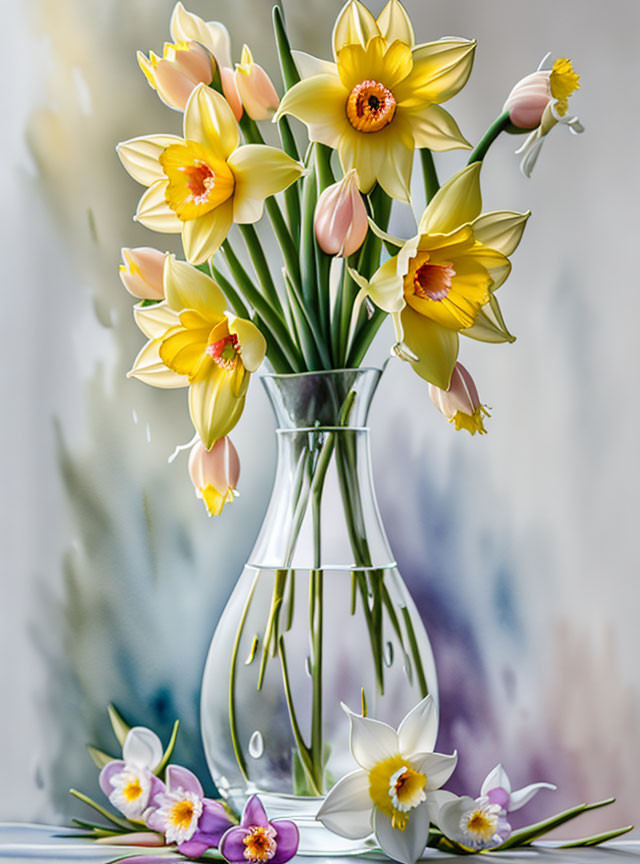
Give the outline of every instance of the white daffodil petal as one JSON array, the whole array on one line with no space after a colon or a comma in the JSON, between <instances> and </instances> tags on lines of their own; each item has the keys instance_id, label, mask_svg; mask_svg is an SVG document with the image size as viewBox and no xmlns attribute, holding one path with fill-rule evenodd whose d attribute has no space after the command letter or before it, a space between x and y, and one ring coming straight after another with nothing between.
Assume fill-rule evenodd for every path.
<instances>
[{"instance_id":1,"label":"white daffodil petal","mask_svg":"<svg viewBox=\"0 0 640 864\"><path fill-rule=\"evenodd\" d=\"M411 760L416 770L426 775L425 791L429 792L439 789L446 783L453 773L455 769L458 759L457 751L450 755L435 753L430 753L416 754Z\"/></svg>"},{"instance_id":2,"label":"white daffodil petal","mask_svg":"<svg viewBox=\"0 0 640 864\"><path fill-rule=\"evenodd\" d=\"M427 793L427 803L429 818L430 821L440 827L439 815L441 807L445 804L457 800L457 796L453 793L445 790L435 790Z\"/></svg>"},{"instance_id":3,"label":"white daffodil petal","mask_svg":"<svg viewBox=\"0 0 640 864\"><path fill-rule=\"evenodd\" d=\"M508 808L509 812L519 809L531 800L535 794L542 789L549 789L554 791L558 788L553 784L543 782L531 784L516 791L511 792L509 806Z\"/></svg>"},{"instance_id":4,"label":"white daffodil petal","mask_svg":"<svg viewBox=\"0 0 640 864\"><path fill-rule=\"evenodd\" d=\"M166 367L160 357L159 352L163 339L154 339L146 343L137 356L132 367L127 376L139 380L148 385L164 389L173 389L189 386L189 381L187 377L178 374Z\"/></svg>"},{"instance_id":5,"label":"white daffodil petal","mask_svg":"<svg viewBox=\"0 0 640 864\"><path fill-rule=\"evenodd\" d=\"M483 214L473 221L472 226L475 239L481 243L509 257L514 252L518 245L531 212L521 213L509 211L496 211Z\"/></svg>"},{"instance_id":6,"label":"white daffodil petal","mask_svg":"<svg viewBox=\"0 0 640 864\"><path fill-rule=\"evenodd\" d=\"M374 830L377 842L381 849L391 858L404 864L414 864L424 854L429 832L429 818L426 800L410 812L406 828L402 831L393 827L389 816L378 809L374 810Z\"/></svg>"},{"instance_id":7,"label":"white daffodil petal","mask_svg":"<svg viewBox=\"0 0 640 864\"><path fill-rule=\"evenodd\" d=\"M440 807L438 819L438 826L443 833L451 839L464 842L467 838L461 828L461 822L464 815L474 809L476 804L475 800L468 796L463 796L445 803Z\"/></svg>"},{"instance_id":8,"label":"white daffodil petal","mask_svg":"<svg viewBox=\"0 0 640 864\"><path fill-rule=\"evenodd\" d=\"M226 160L239 144L239 128L232 110L225 98L219 93L203 83L197 85L191 94L185 108L184 121L184 136L186 140L196 141L211 148L218 157Z\"/></svg>"},{"instance_id":9,"label":"white daffodil petal","mask_svg":"<svg viewBox=\"0 0 640 864\"><path fill-rule=\"evenodd\" d=\"M472 222L480 213L482 203L479 178L482 162L475 162L460 171L441 187L427 207L420 221L418 234L437 233L447 234L468 222Z\"/></svg>"},{"instance_id":10,"label":"white daffodil petal","mask_svg":"<svg viewBox=\"0 0 640 864\"><path fill-rule=\"evenodd\" d=\"M487 797L490 790L498 788L504 789L507 793L511 793L511 785L507 774L500 762L486 777L482 785L480 793L481 797Z\"/></svg>"},{"instance_id":11,"label":"white daffodil petal","mask_svg":"<svg viewBox=\"0 0 640 864\"><path fill-rule=\"evenodd\" d=\"M369 783L367 771L358 770L344 776L329 792L315 818L331 831L341 836L351 839L358 839L366 837L372 832L371 820L373 807L369 792Z\"/></svg>"},{"instance_id":12,"label":"white daffodil petal","mask_svg":"<svg viewBox=\"0 0 640 864\"><path fill-rule=\"evenodd\" d=\"M251 373L257 371L264 359L267 347L265 337L252 321L230 315L227 315L229 332L237 336L239 344L238 348L242 362L246 370Z\"/></svg>"},{"instance_id":13,"label":"white daffodil petal","mask_svg":"<svg viewBox=\"0 0 640 864\"><path fill-rule=\"evenodd\" d=\"M213 279L186 262L178 260L172 255L167 257L164 268L164 288L168 305L177 312L188 309L199 312L207 322L216 322L222 320L226 306L226 301L224 295Z\"/></svg>"},{"instance_id":14,"label":"white daffodil petal","mask_svg":"<svg viewBox=\"0 0 640 864\"><path fill-rule=\"evenodd\" d=\"M182 143L182 139L173 135L154 135L138 137L119 143L116 148L117 153L125 169L135 180L143 185L148 186L165 176L159 161L159 157L166 148L172 145Z\"/></svg>"},{"instance_id":15,"label":"white daffodil petal","mask_svg":"<svg viewBox=\"0 0 640 864\"><path fill-rule=\"evenodd\" d=\"M400 752L405 753L428 752L433 751L436 741L438 729L438 712L433 698L429 695L416 705L405 717L398 728L398 733Z\"/></svg>"},{"instance_id":16,"label":"white daffodil petal","mask_svg":"<svg viewBox=\"0 0 640 864\"><path fill-rule=\"evenodd\" d=\"M302 79L308 78L314 75L323 74L337 75L337 71L336 64L316 57L301 51L294 50L291 52L299 73Z\"/></svg>"},{"instance_id":17,"label":"white daffodil petal","mask_svg":"<svg viewBox=\"0 0 640 864\"><path fill-rule=\"evenodd\" d=\"M135 220L149 229L163 233L180 233L184 224L167 204L165 195L168 182L165 178L154 182L144 193L140 199L136 213Z\"/></svg>"},{"instance_id":18,"label":"white daffodil petal","mask_svg":"<svg viewBox=\"0 0 640 864\"><path fill-rule=\"evenodd\" d=\"M138 726L129 730L123 745L123 758L126 765L135 767L140 770L145 769L154 770L161 762L163 755L163 748L159 737L151 730L145 727Z\"/></svg>"},{"instance_id":19,"label":"white daffodil petal","mask_svg":"<svg viewBox=\"0 0 640 864\"><path fill-rule=\"evenodd\" d=\"M357 763L363 768L369 770L374 767L377 763L389 758L399 752L397 731L385 723L361 716L348 711L348 715L351 723L350 740L351 751Z\"/></svg>"},{"instance_id":20,"label":"white daffodil petal","mask_svg":"<svg viewBox=\"0 0 640 864\"><path fill-rule=\"evenodd\" d=\"M178 314L165 302L163 303L145 307L138 305L134 306L133 314L135 322L144 335L151 339L157 339L164 335L169 328L180 326Z\"/></svg>"}]
</instances>

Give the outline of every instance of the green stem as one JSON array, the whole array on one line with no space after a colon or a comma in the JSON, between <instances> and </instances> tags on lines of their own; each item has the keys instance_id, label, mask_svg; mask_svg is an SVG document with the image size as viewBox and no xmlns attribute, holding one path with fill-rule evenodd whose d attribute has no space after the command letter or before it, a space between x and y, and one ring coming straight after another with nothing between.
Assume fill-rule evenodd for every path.
<instances>
[{"instance_id":1,"label":"green stem","mask_svg":"<svg viewBox=\"0 0 640 864\"><path fill-rule=\"evenodd\" d=\"M137 829L135 825L128 821L123 820L113 815L105 808L94 801L88 796L74 789L69 790L71 795L94 809L110 822L128 832Z\"/></svg>"},{"instance_id":2,"label":"green stem","mask_svg":"<svg viewBox=\"0 0 640 864\"><path fill-rule=\"evenodd\" d=\"M297 285L301 285L301 277L299 256L290 231L283 216L277 201L274 197L266 199L266 208L283 255L286 268L292 280Z\"/></svg>"},{"instance_id":3,"label":"green stem","mask_svg":"<svg viewBox=\"0 0 640 864\"><path fill-rule=\"evenodd\" d=\"M376 309L367 326L363 327L354 337L352 342L347 360L347 367L351 368L355 368L360 366L380 327L388 314L379 309Z\"/></svg>"},{"instance_id":4,"label":"green stem","mask_svg":"<svg viewBox=\"0 0 640 864\"><path fill-rule=\"evenodd\" d=\"M257 313L252 316L253 321L263 334L267 343L267 356L275 373L280 373L289 374L296 371L291 364L282 350L278 341Z\"/></svg>"},{"instance_id":5,"label":"green stem","mask_svg":"<svg viewBox=\"0 0 640 864\"><path fill-rule=\"evenodd\" d=\"M240 317L250 320L251 316L249 311L242 298L233 285L215 265L212 258L211 263L211 274L222 290L230 304L235 314Z\"/></svg>"},{"instance_id":6,"label":"green stem","mask_svg":"<svg viewBox=\"0 0 640 864\"><path fill-rule=\"evenodd\" d=\"M304 303L293 283L285 271L285 286L292 316L294 320L299 337L306 371L320 367L320 356L318 350L315 331L311 323Z\"/></svg>"},{"instance_id":7,"label":"green stem","mask_svg":"<svg viewBox=\"0 0 640 864\"><path fill-rule=\"evenodd\" d=\"M487 130L472 152L467 163L469 165L477 161L482 161L485 157L490 147L500 134L506 129L509 124L509 111L504 111Z\"/></svg>"},{"instance_id":8,"label":"green stem","mask_svg":"<svg viewBox=\"0 0 640 864\"><path fill-rule=\"evenodd\" d=\"M300 81L300 76L292 56L290 45L282 12L278 6L274 6L273 11L273 18L274 30L281 70L286 91Z\"/></svg>"},{"instance_id":9,"label":"green stem","mask_svg":"<svg viewBox=\"0 0 640 864\"><path fill-rule=\"evenodd\" d=\"M439 190L440 186L433 157L432 151L426 148L420 150L425 190L426 202L428 204Z\"/></svg>"},{"instance_id":10,"label":"green stem","mask_svg":"<svg viewBox=\"0 0 640 864\"><path fill-rule=\"evenodd\" d=\"M282 316L283 311L280 299L274 282L261 244L256 231L252 224L240 224L239 228L244 240L262 289L264 295L274 309Z\"/></svg>"},{"instance_id":11,"label":"green stem","mask_svg":"<svg viewBox=\"0 0 640 864\"><path fill-rule=\"evenodd\" d=\"M415 633L409 611L405 605L401 610L409 642L410 649L418 681L419 690L422 699L428 695L428 687L422 663Z\"/></svg>"},{"instance_id":12,"label":"green stem","mask_svg":"<svg viewBox=\"0 0 640 864\"><path fill-rule=\"evenodd\" d=\"M247 764L241 747L237 727L235 696L235 686L238 655L241 639L249 610L260 574L259 570L255 575L241 615L233 646L230 666L228 699L229 703L229 720L232 743L238 765L245 780L249 780Z\"/></svg>"},{"instance_id":13,"label":"green stem","mask_svg":"<svg viewBox=\"0 0 640 864\"><path fill-rule=\"evenodd\" d=\"M312 613L311 617L312 647L312 712L311 735L311 758L316 784L321 791L323 788L323 745L322 722L322 670L323 648L323 582L324 576L322 570L316 569L311 571Z\"/></svg>"},{"instance_id":14,"label":"green stem","mask_svg":"<svg viewBox=\"0 0 640 864\"><path fill-rule=\"evenodd\" d=\"M288 571L285 569L278 569L275 574L274 585L271 604L263 639L262 653L258 676L257 689L261 690L263 684L266 667L269 655L269 651L272 641L277 646L279 634L279 618L286 585Z\"/></svg>"}]
</instances>

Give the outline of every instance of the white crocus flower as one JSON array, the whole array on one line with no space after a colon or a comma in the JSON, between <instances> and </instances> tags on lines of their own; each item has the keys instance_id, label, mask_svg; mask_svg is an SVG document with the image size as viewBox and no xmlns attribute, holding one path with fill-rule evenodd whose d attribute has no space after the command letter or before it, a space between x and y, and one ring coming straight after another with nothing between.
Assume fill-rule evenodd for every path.
<instances>
[{"instance_id":1,"label":"white crocus flower","mask_svg":"<svg viewBox=\"0 0 640 864\"><path fill-rule=\"evenodd\" d=\"M111 761L102 769L99 779L100 786L113 805L129 819L140 820L151 798L163 785L153 772L163 759L163 748L160 740L154 732L145 727L132 727L128 733L123 744L123 759Z\"/></svg>"},{"instance_id":2,"label":"white crocus flower","mask_svg":"<svg viewBox=\"0 0 640 864\"><path fill-rule=\"evenodd\" d=\"M437 710L432 697L428 696L407 714L397 731L385 723L354 714L344 706L351 723L350 748L360 768L342 778L329 792L316 817L330 831L350 839L362 839L374 832L377 843L389 857L405 864L413 864L423 854L429 834L429 794L440 788L450 777L457 763L457 753L446 755L433 752L438 728Z\"/></svg>"},{"instance_id":3,"label":"white crocus flower","mask_svg":"<svg viewBox=\"0 0 640 864\"><path fill-rule=\"evenodd\" d=\"M482 796L476 799L466 796L459 797L450 792L438 791L431 797L429 812L430 818L440 829L447 838L467 848L478 851L498 846L510 836L511 828L500 805L492 802L486 797Z\"/></svg>"},{"instance_id":4,"label":"white crocus flower","mask_svg":"<svg viewBox=\"0 0 640 864\"><path fill-rule=\"evenodd\" d=\"M557 788L554 784L543 782L533 783L518 790L512 791L510 780L502 765L498 764L486 777L481 788L481 796L486 798L493 804L497 804L506 812L512 812L519 809L527 803L536 793L542 789L556 790Z\"/></svg>"}]
</instances>

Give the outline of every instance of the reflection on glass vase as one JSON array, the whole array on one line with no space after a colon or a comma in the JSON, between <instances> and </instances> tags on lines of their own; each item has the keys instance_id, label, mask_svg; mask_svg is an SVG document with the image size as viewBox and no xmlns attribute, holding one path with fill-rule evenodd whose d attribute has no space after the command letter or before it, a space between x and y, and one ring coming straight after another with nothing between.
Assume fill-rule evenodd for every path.
<instances>
[{"instance_id":1,"label":"reflection on glass vase","mask_svg":"<svg viewBox=\"0 0 640 864\"><path fill-rule=\"evenodd\" d=\"M340 702L395 726L428 691L437 699L435 670L430 645L421 619L397 569L382 526L372 482L367 413L381 374L378 369L365 368L290 375L269 375L262 377L277 418L278 462L273 494L257 543L223 613L212 641L203 678L201 713L204 746L212 776L221 794L239 810L250 793L259 793L271 817L292 817L301 830L301 854L341 854L369 849L372 841L350 841L332 834L314 819L323 796L339 778L356 767L348 746L348 721Z\"/></svg>"}]
</instances>

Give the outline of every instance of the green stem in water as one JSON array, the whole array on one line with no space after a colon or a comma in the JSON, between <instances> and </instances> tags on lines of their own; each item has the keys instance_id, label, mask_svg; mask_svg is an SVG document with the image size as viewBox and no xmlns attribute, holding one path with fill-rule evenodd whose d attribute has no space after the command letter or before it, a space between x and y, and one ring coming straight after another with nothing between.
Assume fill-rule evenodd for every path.
<instances>
[{"instance_id":1,"label":"green stem in water","mask_svg":"<svg viewBox=\"0 0 640 864\"><path fill-rule=\"evenodd\" d=\"M232 743L238 765L245 780L249 780L247 764L240 744L237 726L235 695L235 686L239 648L246 620L260 574L259 570L254 577L250 590L241 615L232 650L229 679L229 720Z\"/></svg>"},{"instance_id":2,"label":"green stem in water","mask_svg":"<svg viewBox=\"0 0 640 864\"><path fill-rule=\"evenodd\" d=\"M271 644L273 642L277 645L279 634L279 620L286 584L288 571L283 569L276 570L271 605L263 639L262 654L258 677L257 688L259 691L262 687Z\"/></svg>"},{"instance_id":3,"label":"green stem in water","mask_svg":"<svg viewBox=\"0 0 640 864\"><path fill-rule=\"evenodd\" d=\"M477 161L482 161L485 157L490 147L500 134L506 129L510 122L509 117L509 112L505 111L500 115L488 129L483 136L472 152L467 163L469 165Z\"/></svg>"},{"instance_id":4,"label":"green stem in water","mask_svg":"<svg viewBox=\"0 0 640 864\"><path fill-rule=\"evenodd\" d=\"M428 687L422 663L415 633L409 611L405 605L401 610L409 642L410 649L418 681L419 690L422 698L428 696Z\"/></svg>"},{"instance_id":5,"label":"green stem in water","mask_svg":"<svg viewBox=\"0 0 640 864\"><path fill-rule=\"evenodd\" d=\"M439 190L440 186L433 157L432 151L427 148L422 148L420 152L423 174L425 190L426 203L428 204Z\"/></svg>"}]
</instances>

